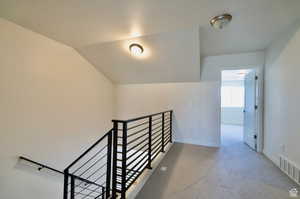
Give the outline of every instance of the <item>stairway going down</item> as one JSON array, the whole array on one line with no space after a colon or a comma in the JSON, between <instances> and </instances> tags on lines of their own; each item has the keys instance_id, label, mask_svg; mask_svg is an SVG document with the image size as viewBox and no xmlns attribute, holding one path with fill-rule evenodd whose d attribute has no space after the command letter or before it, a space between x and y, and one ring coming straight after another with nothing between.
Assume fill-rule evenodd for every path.
<instances>
[{"instance_id":1,"label":"stairway going down","mask_svg":"<svg viewBox=\"0 0 300 199\"><path fill-rule=\"evenodd\" d=\"M152 169L152 162L157 158L159 154L164 153L167 145L172 142L172 120L173 110L162 112L127 120L112 120L113 128L110 130L69 165L64 171L64 188L63 199L114 199L118 198L125 199L128 191L146 169Z\"/></svg>"}]
</instances>

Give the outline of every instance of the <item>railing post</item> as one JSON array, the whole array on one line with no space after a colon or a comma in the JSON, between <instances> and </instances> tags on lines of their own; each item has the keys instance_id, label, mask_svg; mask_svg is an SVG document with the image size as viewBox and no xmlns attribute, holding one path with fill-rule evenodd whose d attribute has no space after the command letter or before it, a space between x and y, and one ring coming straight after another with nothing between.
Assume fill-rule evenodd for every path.
<instances>
[{"instance_id":1,"label":"railing post","mask_svg":"<svg viewBox=\"0 0 300 199\"><path fill-rule=\"evenodd\" d=\"M152 156L151 158L152 149L151 144L152 146L152 116L150 116L149 119L149 128L148 143L148 163L147 167L148 169L152 169L151 162Z\"/></svg>"},{"instance_id":2,"label":"railing post","mask_svg":"<svg viewBox=\"0 0 300 199\"><path fill-rule=\"evenodd\" d=\"M100 198L105 199L105 196L104 198L105 194L104 191L105 193L105 188L103 186L102 189L102 195L101 193L102 197ZM109 193L109 189L107 187L106 190L106 195L107 193L108 191ZM106 198L108 198L107 196ZM108 189L108 190L107 190L107 189Z\"/></svg>"},{"instance_id":3,"label":"railing post","mask_svg":"<svg viewBox=\"0 0 300 199\"><path fill-rule=\"evenodd\" d=\"M171 110L170 113L170 143L174 142L173 141L172 137L173 133L172 134L172 129L173 123L172 125L173 121L173 110Z\"/></svg>"},{"instance_id":4,"label":"railing post","mask_svg":"<svg viewBox=\"0 0 300 199\"><path fill-rule=\"evenodd\" d=\"M126 171L127 163L126 165L127 155L127 122L125 122L123 123L123 127L122 144L122 182L121 187L122 185L121 199L125 199L126 197Z\"/></svg>"},{"instance_id":5,"label":"railing post","mask_svg":"<svg viewBox=\"0 0 300 199\"><path fill-rule=\"evenodd\" d=\"M75 180L73 174L71 177L71 184L70 197L71 199L75 199Z\"/></svg>"},{"instance_id":6,"label":"railing post","mask_svg":"<svg viewBox=\"0 0 300 199\"><path fill-rule=\"evenodd\" d=\"M67 168L65 171L64 169L64 188L63 199L68 199L68 185L69 171Z\"/></svg>"},{"instance_id":7,"label":"railing post","mask_svg":"<svg viewBox=\"0 0 300 199\"><path fill-rule=\"evenodd\" d=\"M165 133L164 135L165 127L165 113L162 113L162 148L161 152L165 153L163 152L165 152L164 147L164 143Z\"/></svg>"},{"instance_id":8,"label":"railing post","mask_svg":"<svg viewBox=\"0 0 300 199\"><path fill-rule=\"evenodd\" d=\"M111 166L112 150L112 135L113 131L112 131L110 132L109 132L107 140L107 165L106 182L106 198L109 198L110 194L111 180ZM103 196L104 198L104 194L103 192Z\"/></svg>"},{"instance_id":9,"label":"railing post","mask_svg":"<svg viewBox=\"0 0 300 199\"><path fill-rule=\"evenodd\" d=\"M118 123L117 121L113 121L113 157L112 168L113 166L112 175L112 199L116 199L117 197L117 157L118 135Z\"/></svg>"}]
</instances>

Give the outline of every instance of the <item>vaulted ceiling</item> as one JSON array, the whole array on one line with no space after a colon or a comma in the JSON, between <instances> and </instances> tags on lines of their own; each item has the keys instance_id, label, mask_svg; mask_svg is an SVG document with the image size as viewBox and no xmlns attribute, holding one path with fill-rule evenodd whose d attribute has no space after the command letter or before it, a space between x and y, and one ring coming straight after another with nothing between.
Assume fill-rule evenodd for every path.
<instances>
[{"instance_id":1,"label":"vaulted ceiling","mask_svg":"<svg viewBox=\"0 0 300 199\"><path fill-rule=\"evenodd\" d=\"M110 42L91 45L77 49L79 53L92 63L97 68L109 77L113 82L121 84L124 83L135 83L180 82L195 82L200 80L200 64L199 27L182 31L163 33L150 35L132 39ZM137 43L142 45L144 49L144 53L140 56L136 57L130 54L128 47L132 43Z\"/></svg>"},{"instance_id":2,"label":"vaulted ceiling","mask_svg":"<svg viewBox=\"0 0 300 199\"><path fill-rule=\"evenodd\" d=\"M200 36L200 52L202 56L246 52L264 49L285 29L300 17L300 0L294 0L179 0L95 0L0 0L0 16L15 23L75 48L95 65L120 64L114 60L104 62L95 56L101 52L114 53L119 46L114 43L122 40L126 41L134 37L147 38L153 34L157 38L160 33L163 39L169 33L175 42L172 47L172 51L178 52L178 58L184 59L179 53L182 53L181 45L176 44L177 39L184 40L181 36L173 37L176 32L198 29ZM209 25L209 19L214 16L226 12L230 13L234 16L232 23L223 30L212 29ZM114 67L109 68L97 67L108 76L118 82L122 82L113 71ZM184 46L186 59L200 59L200 55L191 52L194 46ZM166 63L165 59L160 59L153 65L169 65L173 62ZM126 52L117 54L120 60L128 59ZM167 56L174 53L166 51L160 51L160 56ZM186 38L186 43L191 43L190 38ZM132 60L128 60L124 63L132 64ZM199 39L199 35L194 38L194 41L199 43L195 38ZM147 71L153 74L158 71ZM174 71L181 72L174 67ZM160 45L164 45L162 40ZM107 47L107 51L102 49ZM164 70L173 70L169 68ZM191 74L195 71L191 70Z\"/></svg>"}]
</instances>

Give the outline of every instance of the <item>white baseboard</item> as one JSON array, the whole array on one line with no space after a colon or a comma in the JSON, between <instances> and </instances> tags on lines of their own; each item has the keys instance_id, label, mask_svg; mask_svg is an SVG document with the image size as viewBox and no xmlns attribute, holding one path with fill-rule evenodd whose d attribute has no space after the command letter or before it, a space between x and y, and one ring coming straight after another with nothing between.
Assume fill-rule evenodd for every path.
<instances>
[{"instance_id":1,"label":"white baseboard","mask_svg":"<svg viewBox=\"0 0 300 199\"><path fill-rule=\"evenodd\" d=\"M293 162L284 156L280 155L277 156L273 155L265 150L264 149L263 153L266 157L274 163L281 171L281 172L285 174L291 179L299 185L300 185L300 173L297 173L296 177L290 174L288 170L283 168L282 163L281 164L280 159L284 159L290 164L294 167L295 167L298 172L300 171L300 167L298 166Z\"/></svg>"},{"instance_id":2,"label":"white baseboard","mask_svg":"<svg viewBox=\"0 0 300 199\"><path fill-rule=\"evenodd\" d=\"M194 140L190 140L184 139L186 140L176 140L174 141L178 143L189 144L202 146L209 147L215 147L219 148L220 147L220 143L208 142L202 143L204 142L198 142Z\"/></svg>"},{"instance_id":3,"label":"white baseboard","mask_svg":"<svg viewBox=\"0 0 300 199\"><path fill-rule=\"evenodd\" d=\"M280 166L279 163L279 156L277 157L268 152L269 151L263 150L263 152L262 152L265 156L266 157L270 160L278 167Z\"/></svg>"}]
</instances>

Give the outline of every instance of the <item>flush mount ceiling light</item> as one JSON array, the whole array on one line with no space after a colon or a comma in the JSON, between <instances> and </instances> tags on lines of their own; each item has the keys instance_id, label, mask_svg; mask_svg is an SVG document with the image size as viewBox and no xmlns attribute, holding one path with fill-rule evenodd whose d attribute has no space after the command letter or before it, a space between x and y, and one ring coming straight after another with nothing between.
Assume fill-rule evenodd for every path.
<instances>
[{"instance_id":1,"label":"flush mount ceiling light","mask_svg":"<svg viewBox=\"0 0 300 199\"><path fill-rule=\"evenodd\" d=\"M213 17L210 21L211 26L217 29L223 29L223 27L225 27L232 19L232 15L228 14L224 14L220 15Z\"/></svg>"},{"instance_id":2,"label":"flush mount ceiling light","mask_svg":"<svg viewBox=\"0 0 300 199\"><path fill-rule=\"evenodd\" d=\"M129 48L130 51L132 55L138 56L142 54L144 51L143 47L140 45L136 43L134 43L130 45Z\"/></svg>"}]
</instances>

